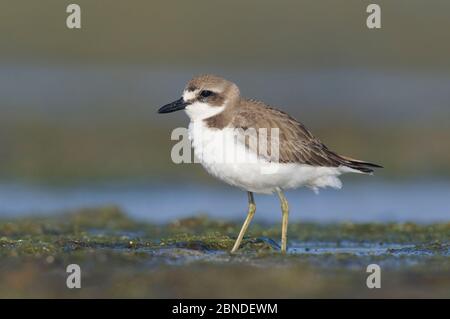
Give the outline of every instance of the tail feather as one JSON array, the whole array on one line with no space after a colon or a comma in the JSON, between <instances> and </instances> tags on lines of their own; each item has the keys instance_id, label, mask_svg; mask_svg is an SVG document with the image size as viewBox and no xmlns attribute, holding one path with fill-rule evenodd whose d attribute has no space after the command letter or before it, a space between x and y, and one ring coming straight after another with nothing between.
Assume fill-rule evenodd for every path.
<instances>
[{"instance_id":1,"label":"tail feather","mask_svg":"<svg viewBox=\"0 0 450 319\"><path fill-rule=\"evenodd\" d=\"M374 170L374 168L384 168L380 165L376 164L359 160L358 160L340 155L338 155L343 161L342 163L343 165L360 171L366 173L372 173Z\"/></svg>"},{"instance_id":2,"label":"tail feather","mask_svg":"<svg viewBox=\"0 0 450 319\"><path fill-rule=\"evenodd\" d=\"M380 165L376 164L359 160L352 158L340 155L337 154L331 151L328 151L330 157L331 157L337 162L341 165L357 170L364 173L372 173L374 170L374 168L384 168Z\"/></svg>"}]
</instances>

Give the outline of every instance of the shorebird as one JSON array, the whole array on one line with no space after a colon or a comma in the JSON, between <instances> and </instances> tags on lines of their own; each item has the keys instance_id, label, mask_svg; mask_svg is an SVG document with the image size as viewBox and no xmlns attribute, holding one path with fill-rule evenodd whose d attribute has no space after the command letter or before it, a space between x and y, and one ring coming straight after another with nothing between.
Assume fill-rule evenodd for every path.
<instances>
[{"instance_id":1,"label":"shorebird","mask_svg":"<svg viewBox=\"0 0 450 319\"><path fill-rule=\"evenodd\" d=\"M187 84L181 98L160 108L157 113L168 113L184 109L190 119L189 129L189 137L196 156L208 173L225 182L246 191L248 195L248 212L239 234L231 251L233 253L237 251L256 210L256 206L253 193L277 194L281 203L282 219L281 252L286 254L287 246L287 233L289 209L288 203L283 190L307 186L315 191L323 187L341 188L342 184L338 176L344 173L362 173L371 174L379 165L340 155L330 150L298 121L284 112L256 100L243 98L237 85L223 78L212 75L203 75L192 78ZM230 153L241 157L231 156L231 159L223 160ZM258 143L250 142L253 137L259 139ZM265 148L261 141L267 142ZM260 152L264 147L266 152ZM247 160L242 161L242 156Z\"/></svg>"}]
</instances>

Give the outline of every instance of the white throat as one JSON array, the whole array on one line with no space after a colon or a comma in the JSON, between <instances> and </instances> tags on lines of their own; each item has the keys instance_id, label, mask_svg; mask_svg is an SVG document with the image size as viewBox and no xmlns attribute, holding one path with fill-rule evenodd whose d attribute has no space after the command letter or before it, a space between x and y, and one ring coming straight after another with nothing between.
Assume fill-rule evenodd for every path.
<instances>
[{"instance_id":1,"label":"white throat","mask_svg":"<svg viewBox=\"0 0 450 319\"><path fill-rule=\"evenodd\" d=\"M225 106L211 106L206 103L196 102L189 105L185 108L185 111L189 117L193 122L203 120L218 114L222 112L225 108Z\"/></svg>"}]
</instances>

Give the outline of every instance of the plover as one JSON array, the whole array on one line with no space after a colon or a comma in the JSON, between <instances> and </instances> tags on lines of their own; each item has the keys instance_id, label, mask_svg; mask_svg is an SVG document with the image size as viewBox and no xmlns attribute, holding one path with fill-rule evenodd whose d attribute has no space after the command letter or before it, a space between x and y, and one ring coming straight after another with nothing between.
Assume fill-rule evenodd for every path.
<instances>
[{"instance_id":1,"label":"plover","mask_svg":"<svg viewBox=\"0 0 450 319\"><path fill-rule=\"evenodd\" d=\"M304 186L317 190L323 187L341 188L342 184L338 176L344 173L372 173L379 165L339 155L328 148L299 122L287 114L260 101L243 98L237 85L223 78L212 75L203 75L192 78L187 84L181 98L160 108L158 113L168 113L184 109L190 119L189 135L195 155L207 172L225 182L246 191L248 195L248 213L231 252L237 251L256 210L256 206L253 193L271 194L276 192L281 202L282 220L281 252L285 254L287 247L287 233L289 209L287 200L283 191ZM261 140L266 141L265 152L262 152ZM250 138L256 136L258 143L249 142ZM236 154L244 155L245 161L241 157L237 160ZM230 153L235 155L225 160Z\"/></svg>"}]
</instances>

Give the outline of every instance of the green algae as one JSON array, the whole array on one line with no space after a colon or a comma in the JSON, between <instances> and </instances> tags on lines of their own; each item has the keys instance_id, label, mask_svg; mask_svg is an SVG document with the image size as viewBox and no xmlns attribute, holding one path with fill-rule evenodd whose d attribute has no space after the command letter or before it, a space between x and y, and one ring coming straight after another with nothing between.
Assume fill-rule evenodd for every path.
<instances>
[{"instance_id":1,"label":"green algae","mask_svg":"<svg viewBox=\"0 0 450 319\"><path fill-rule=\"evenodd\" d=\"M289 230L290 249L288 255L281 255L277 244L280 233L280 225L253 224L237 254L229 254L241 223L210 219L206 216L197 216L159 225L132 220L117 207L104 207L45 217L32 217L0 221L0 297L347 297L450 297L450 222L425 225L411 223L367 224L342 223L336 224L291 223ZM72 263L78 263L83 271L83 282L87 288L76 291L65 288L65 267ZM382 266L384 288L376 292L365 287L366 268L371 262Z\"/></svg>"}]
</instances>

